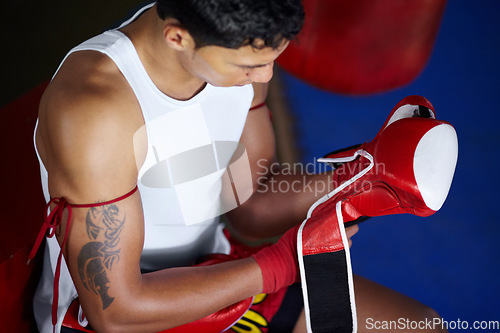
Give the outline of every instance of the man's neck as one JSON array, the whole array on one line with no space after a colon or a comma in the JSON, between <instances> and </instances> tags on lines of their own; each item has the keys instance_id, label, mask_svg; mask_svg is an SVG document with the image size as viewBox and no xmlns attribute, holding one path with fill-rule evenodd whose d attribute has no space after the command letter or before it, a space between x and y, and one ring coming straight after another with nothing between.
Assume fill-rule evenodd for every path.
<instances>
[{"instance_id":1,"label":"man's neck","mask_svg":"<svg viewBox=\"0 0 500 333\"><path fill-rule=\"evenodd\" d=\"M180 100L187 100L195 96L205 87L206 83L200 79L195 77L184 68L179 58L178 52L168 47L164 39L163 32L163 22L156 13L155 7L152 7L131 24L121 29L130 39L134 45L141 61L151 79L158 89L168 96Z\"/></svg>"}]
</instances>

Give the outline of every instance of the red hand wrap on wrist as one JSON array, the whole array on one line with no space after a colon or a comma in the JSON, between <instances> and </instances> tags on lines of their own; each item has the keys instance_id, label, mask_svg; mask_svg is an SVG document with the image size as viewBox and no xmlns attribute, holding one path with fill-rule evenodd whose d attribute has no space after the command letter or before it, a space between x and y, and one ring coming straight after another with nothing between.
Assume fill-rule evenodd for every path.
<instances>
[{"instance_id":1,"label":"red hand wrap on wrist","mask_svg":"<svg viewBox=\"0 0 500 333\"><path fill-rule=\"evenodd\" d=\"M298 271L297 248L297 234L299 225L288 231L281 237L277 243L263 249L252 256L261 269L263 280L263 293L267 294L276 292L282 288L286 287L296 282L299 276Z\"/></svg>"}]
</instances>

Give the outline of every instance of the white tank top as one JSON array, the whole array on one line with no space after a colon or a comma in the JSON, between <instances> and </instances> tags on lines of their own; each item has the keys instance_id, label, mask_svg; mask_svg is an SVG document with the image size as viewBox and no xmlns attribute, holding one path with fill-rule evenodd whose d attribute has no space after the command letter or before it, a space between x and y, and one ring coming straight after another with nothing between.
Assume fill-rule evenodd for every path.
<instances>
[{"instance_id":1,"label":"white tank top","mask_svg":"<svg viewBox=\"0 0 500 333\"><path fill-rule=\"evenodd\" d=\"M253 96L252 86L222 88L208 85L199 93L188 101L178 101L163 94L150 79L131 41L119 30L111 30L88 40L71 50L68 54L83 50L94 50L106 54L113 60L132 88L140 105L144 119L148 142L146 159L138 174L138 184L144 212L145 242L141 259L141 269L148 271L170 267L190 265L200 256L211 253L229 253L229 244L222 232L222 226L219 222L219 215L236 206L236 201L223 203L220 196L222 179L237 148ZM54 237L47 239L42 276L34 300L35 317L41 332L52 332L51 313L53 278L60 247ZM59 332L62 320L69 305L77 295L66 265L63 260L60 277L57 332ZM48 203L50 196L48 190L48 174L39 156L43 191ZM152 5L148 5L121 26L126 25Z\"/></svg>"}]
</instances>

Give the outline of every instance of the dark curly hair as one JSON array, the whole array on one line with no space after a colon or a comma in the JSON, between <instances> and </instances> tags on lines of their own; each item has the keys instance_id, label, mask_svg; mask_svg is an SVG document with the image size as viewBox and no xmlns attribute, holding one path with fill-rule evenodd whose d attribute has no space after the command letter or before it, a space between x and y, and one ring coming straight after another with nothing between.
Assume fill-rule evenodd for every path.
<instances>
[{"instance_id":1,"label":"dark curly hair","mask_svg":"<svg viewBox=\"0 0 500 333\"><path fill-rule=\"evenodd\" d=\"M196 44L196 48L212 45L235 49L245 45L250 45L256 48L270 47L275 49L285 40L291 40L297 35L301 28L304 20L304 11L300 0L156 0L158 14L161 19L172 18L177 19L193 38ZM264 43L256 42L261 39Z\"/></svg>"}]
</instances>

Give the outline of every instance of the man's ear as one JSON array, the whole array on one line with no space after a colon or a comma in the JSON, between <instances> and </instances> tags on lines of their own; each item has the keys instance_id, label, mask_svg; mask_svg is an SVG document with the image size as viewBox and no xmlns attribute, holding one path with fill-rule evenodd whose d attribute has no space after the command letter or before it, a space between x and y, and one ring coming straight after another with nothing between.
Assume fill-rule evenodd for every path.
<instances>
[{"instance_id":1,"label":"man's ear","mask_svg":"<svg viewBox=\"0 0 500 333\"><path fill-rule=\"evenodd\" d=\"M164 39L168 46L176 50L181 51L189 47L194 48L195 44L193 39L187 30L182 27L178 24L172 23L167 23L164 28Z\"/></svg>"}]
</instances>

